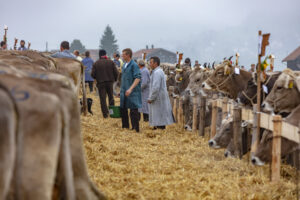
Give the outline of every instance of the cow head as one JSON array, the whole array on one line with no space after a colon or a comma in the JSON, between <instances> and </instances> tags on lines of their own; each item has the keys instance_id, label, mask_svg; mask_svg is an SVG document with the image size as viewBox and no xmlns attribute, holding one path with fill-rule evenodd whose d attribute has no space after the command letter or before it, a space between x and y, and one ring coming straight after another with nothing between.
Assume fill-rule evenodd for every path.
<instances>
[{"instance_id":1,"label":"cow head","mask_svg":"<svg viewBox=\"0 0 300 200\"><path fill-rule=\"evenodd\" d=\"M257 165L263 165L266 163L271 161L272 157L271 153L272 149L272 145L273 135L272 131L266 130L263 133L262 138L258 146L256 151L253 156L251 160L252 164ZM282 137L281 140L281 157L284 157L290 153L294 151L295 151L298 146L298 144L287 139Z\"/></svg>"},{"instance_id":2,"label":"cow head","mask_svg":"<svg viewBox=\"0 0 300 200\"><path fill-rule=\"evenodd\" d=\"M300 104L300 78L296 73L289 69L285 69L276 81L273 88L265 100L262 105L263 110L267 112L284 113L289 113L296 107Z\"/></svg>"},{"instance_id":3,"label":"cow head","mask_svg":"<svg viewBox=\"0 0 300 200\"><path fill-rule=\"evenodd\" d=\"M207 79L209 75L209 71L198 68L195 68L191 74L189 78L190 79L189 84L187 88L190 92L191 96L195 96L201 94L203 95L202 83Z\"/></svg>"},{"instance_id":4,"label":"cow head","mask_svg":"<svg viewBox=\"0 0 300 200\"><path fill-rule=\"evenodd\" d=\"M233 127L233 121L232 117L229 116L223 120L222 123L222 124L216 135L215 135L213 139L209 140L209 143L208 143L211 148L226 148L228 145L232 137Z\"/></svg>"},{"instance_id":5,"label":"cow head","mask_svg":"<svg viewBox=\"0 0 300 200\"><path fill-rule=\"evenodd\" d=\"M237 98L238 93L243 90L247 83L251 78L251 73L241 69L239 70L239 74L235 72L235 68L231 63L229 60L227 60L223 62L223 63L216 67L216 69L207 79L202 85L203 89L208 90L213 90L221 92L228 95L230 97L234 99Z\"/></svg>"},{"instance_id":6,"label":"cow head","mask_svg":"<svg viewBox=\"0 0 300 200\"><path fill-rule=\"evenodd\" d=\"M252 106L257 103L257 84L256 80L257 78L256 73L253 73L253 77L249 80L246 87L243 91L239 93L238 98L239 103L240 103L246 106ZM261 100L269 94L268 92L271 91L276 81L281 73L282 72L272 72L268 74L267 75L263 80L262 78L262 84L266 86L268 91L261 90Z\"/></svg>"}]
</instances>

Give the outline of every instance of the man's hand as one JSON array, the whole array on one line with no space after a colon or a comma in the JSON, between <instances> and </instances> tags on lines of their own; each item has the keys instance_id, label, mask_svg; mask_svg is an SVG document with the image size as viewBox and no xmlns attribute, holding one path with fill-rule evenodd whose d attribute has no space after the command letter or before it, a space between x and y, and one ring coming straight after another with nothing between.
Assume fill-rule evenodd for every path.
<instances>
[{"instance_id":1,"label":"man's hand","mask_svg":"<svg viewBox=\"0 0 300 200\"><path fill-rule=\"evenodd\" d=\"M153 102L150 100L148 100L148 103L151 104Z\"/></svg>"},{"instance_id":2,"label":"man's hand","mask_svg":"<svg viewBox=\"0 0 300 200\"><path fill-rule=\"evenodd\" d=\"M132 93L132 90L130 89L128 89L125 94L126 98L127 97Z\"/></svg>"}]
</instances>

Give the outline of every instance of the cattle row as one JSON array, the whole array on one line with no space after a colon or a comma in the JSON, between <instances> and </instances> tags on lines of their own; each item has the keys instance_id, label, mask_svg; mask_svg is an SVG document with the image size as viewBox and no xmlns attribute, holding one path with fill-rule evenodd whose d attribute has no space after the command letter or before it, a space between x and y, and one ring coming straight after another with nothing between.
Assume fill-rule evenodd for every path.
<instances>
[{"instance_id":1,"label":"cattle row","mask_svg":"<svg viewBox=\"0 0 300 200\"><path fill-rule=\"evenodd\" d=\"M0 199L29 199L33 200L48 199L106 199L91 180L88 174L84 153L80 122L80 112L78 100L78 94L84 75L84 69L81 63L72 59L57 59L49 57L45 54L32 51L0 51L0 142Z\"/></svg>"},{"instance_id":2,"label":"cattle row","mask_svg":"<svg viewBox=\"0 0 300 200\"><path fill-rule=\"evenodd\" d=\"M166 73L168 77L167 81L169 88L170 96L179 96L183 103L183 109L186 130L192 130L193 118L193 97L198 96L207 96L208 99L214 94L218 94L219 97L228 97L233 104L253 109L253 105L257 104L257 74L240 69L236 69L229 60L228 59L216 66L214 70L209 70L205 69L184 67L181 69L175 69L175 67L167 67ZM278 114L282 116L286 122L299 127L300 103L300 72L285 69L283 72L269 72L261 76L262 84L261 97L261 105L263 112ZM213 148L225 148L225 156L234 155L233 132L233 116L229 114L222 119L222 109L218 107L217 116L217 134L209 142L209 146ZM270 161L271 157L270 153L272 146L272 141L273 135L272 131L261 128L258 148L253 153L251 160L254 165L261 165ZM250 151L252 138L251 129L252 125L245 122L241 122L242 130L241 134L244 139L242 153L245 154ZM299 144L284 138L282 140L282 158L288 157L293 153L299 158ZM211 118L212 106L209 102L206 106L206 112L205 127L211 126ZM199 110L198 112L197 123L199 122Z\"/></svg>"}]
</instances>

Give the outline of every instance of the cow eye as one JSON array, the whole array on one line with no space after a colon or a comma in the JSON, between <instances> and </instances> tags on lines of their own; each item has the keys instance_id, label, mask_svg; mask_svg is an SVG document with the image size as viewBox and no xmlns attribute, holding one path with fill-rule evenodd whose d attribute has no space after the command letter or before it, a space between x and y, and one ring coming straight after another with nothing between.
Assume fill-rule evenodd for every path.
<instances>
[{"instance_id":1,"label":"cow eye","mask_svg":"<svg viewBox=\"0 0 300 200\"><path fill-rule=\"evenodd\" d=\"M224 72L221 71L217 72L217 75L223 75L223 73Z\"/></svg>"},{"instance_id":2,"label":"cow eye","mask_svg":"<svg viewBox=\"0 0 300 200\"><path fill-rule=\"evenodd\" d=\"M279 86L278 85L277 90L281 90L282 88L283 87Z\"/></svg>"},{"instance_id":3,"label":"cow eye","mask_svg":"<svg viewBox=\"0 0 300 200\"><path fill-rule=\"evenodd\" d=\"M200 80L201 79L197 79L196 82L199 82Z\"/></svg>"}]
</instances>

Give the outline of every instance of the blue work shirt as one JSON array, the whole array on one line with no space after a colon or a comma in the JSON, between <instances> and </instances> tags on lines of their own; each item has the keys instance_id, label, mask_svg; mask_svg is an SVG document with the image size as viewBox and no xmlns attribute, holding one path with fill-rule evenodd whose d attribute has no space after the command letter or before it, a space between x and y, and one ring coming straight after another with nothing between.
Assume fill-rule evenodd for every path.
<instances>
[{"instance_id":1,"label":"blue work shirt","mask_svg":"<svg viewBox=\"0 0 300 200\"><path fill-rule=\"evenodd\" d=\"M51 57L56 58L69 58L76 59L75 55L73 54L68 50L64 50L64 51L57 52L51 55Z\"/></svg>"},{"instance_id":2,"label":"blue work shirt","mask_svg":"<svg viewBox=\"0 0 300 200\"><path fill-rule=\"evenodd\" d=\"M83 59L82 62L85 67L86 67L85 70L85 81L94 81L94 80L91 76L92 69L94 62L90 57L87 57Z\"/></svg>"}]
</instances>

